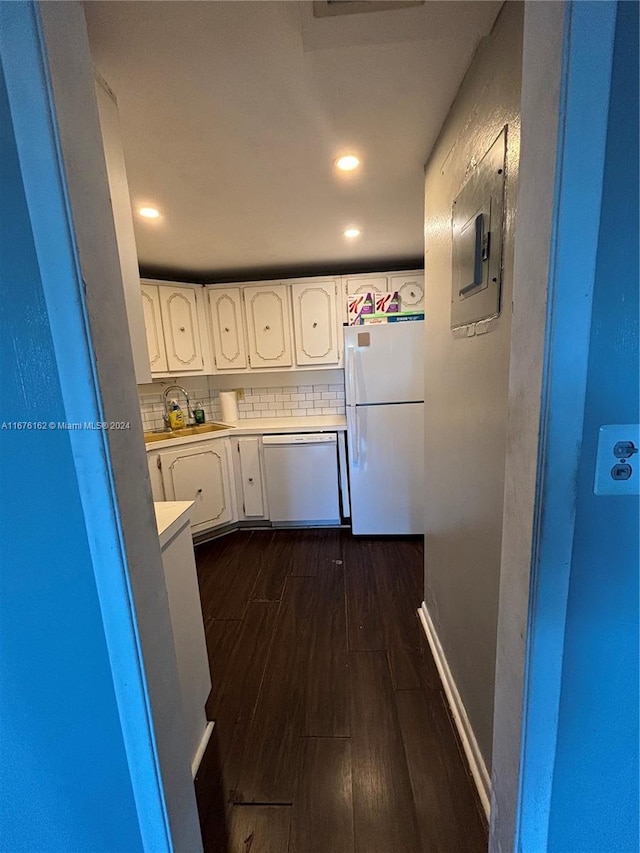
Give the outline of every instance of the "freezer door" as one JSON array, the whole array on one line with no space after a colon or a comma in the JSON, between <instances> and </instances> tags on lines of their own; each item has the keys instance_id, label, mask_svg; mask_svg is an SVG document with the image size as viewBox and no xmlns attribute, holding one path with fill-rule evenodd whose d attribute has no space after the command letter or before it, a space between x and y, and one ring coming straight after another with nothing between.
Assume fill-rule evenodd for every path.
<instances>
[{"instance_id":1,"label":"freezer door","mask_svg":"<svg viewBox=\"0 0 640 853\"><path fill-rule=\"evenodd\" d=\"M424 401L424 321L345 327L345 380L347 405Z\"/></svg>"},{"instance_id":2,"label":"freezer door","mask_svg":"<svg viewBox=\"0 0 640 853\"><path fill-rule=\"evenodd\" d=\"M425 526L424 493L424 403L349 407L347 412L349 437L349 462L352 530L354 535L395 535L424 533Z\"/></svg>"}]
</instances>

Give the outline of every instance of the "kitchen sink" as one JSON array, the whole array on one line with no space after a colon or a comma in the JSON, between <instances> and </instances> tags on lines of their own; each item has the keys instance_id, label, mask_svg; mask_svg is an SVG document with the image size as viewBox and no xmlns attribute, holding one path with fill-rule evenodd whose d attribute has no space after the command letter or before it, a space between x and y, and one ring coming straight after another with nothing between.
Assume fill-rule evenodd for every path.
<instances>
[{"instance_id":1,"label":"kitchen sink","mask_svg":"<svg viewBox=\"0 0 640 853\"><path fill-rule=\"evenodd\" d=\"M225 424L214 422L200 425L187 426L177 430L163 429L152 430L144 433L144 439L145 443L166 440L209 433L217 431L230 429L231 427Z\"/></svg>"}]
</instances>

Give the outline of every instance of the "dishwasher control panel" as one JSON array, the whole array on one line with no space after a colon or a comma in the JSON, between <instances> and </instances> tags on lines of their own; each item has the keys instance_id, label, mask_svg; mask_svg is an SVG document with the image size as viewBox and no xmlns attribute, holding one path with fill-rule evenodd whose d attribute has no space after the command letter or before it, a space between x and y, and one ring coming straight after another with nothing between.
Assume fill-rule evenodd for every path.
<instances>
[{"instance_id":1,"label":"dishwasher control panel","mask_svg":"<svg viewBox=\"0 0 640 853\"><path fill-rule=\"evenodd\" d=\"M311 444L325 443L330 444L336 444L337 438L336 433L296 433L290 434L269 435L263 436L263 445Z\"/></svg>"}]
</instances>

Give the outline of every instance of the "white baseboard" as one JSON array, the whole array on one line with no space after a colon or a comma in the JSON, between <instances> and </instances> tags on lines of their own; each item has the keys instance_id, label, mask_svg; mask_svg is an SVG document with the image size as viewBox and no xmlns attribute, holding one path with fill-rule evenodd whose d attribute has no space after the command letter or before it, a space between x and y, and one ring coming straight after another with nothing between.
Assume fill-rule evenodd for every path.
<instances>
[{"instance_id":1,"label":"white baseboard","mask_svg":"<svg viewBox=\"0 0 640 853\"><path fill-rule=\"evenodd\" d=\"M192 776L194 780L197 773L203 756L210 739L215 723L210 720L207 724L195 755L191 763Z\"/></svg>"},{"instance_id":2,"label":"white baseboard","mask_svg":"<svg viewBox=\"0 0 640 853\"><path fill-rule=\"evenodd\" d=\"M475 736L440 642L429 614L425 602L423 602L418 613L430 646L460 738L462 742L466 757L478 791L487 820L490 815L490 798L491 784L489 775Z\"/></svg>"}]
</instances>

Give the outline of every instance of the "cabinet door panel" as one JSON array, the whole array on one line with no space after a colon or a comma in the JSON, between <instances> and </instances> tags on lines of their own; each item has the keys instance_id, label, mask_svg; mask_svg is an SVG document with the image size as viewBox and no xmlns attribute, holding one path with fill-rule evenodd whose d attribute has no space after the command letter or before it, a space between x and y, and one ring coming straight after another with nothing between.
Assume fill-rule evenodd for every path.
<instances>
[{"instance_id":1,"label":"cabinet door panel","mask_svg":"<svg viewBox=\"0 0 640 853\"><path fill-rule=\"evenodd\" d=\"M174 371L202 371L204 367L198 322L197 304L195 292L190 288L178 289L159 287L160 300L167 356L168 369Z\"/></svg>"},{"instance_id":2,"label":"cabinet door panel","mask_svg":"<svg viewBox=\"0 0 640 853\"><path fill-rule=\"evenodd\" d=\"M292 288L296 357L297 365L328 364L337 364L339 359L339 352L337 336L336 287L334 281L328 282L307 282L293 283Z\"/></svg>"},{"instance_id":3,"label":"cabinet door panel","mask_svg":"<svg viewBox=\"0 0 640 853\"><path fill-rule=\"evenodd\" d=\"M416 311L424 309L424 275L420 270L413 273L394 274L389 276L389 291L398 291L401 311Z\"/></svg>"},{"instance_id":4,"label":"cabinet door panel","mask_svg":"<svg viewBox=\"0 0 640 853\"><path fill-rule=\"evenodd\" d=\"M261 468L260 447L261 440L255 436L250 438L241 438L238 441L244 510L245 517L264 517L265 514Z\"/></svg>"},{"instance_id":5,"label":"cabinet door panel","mask_svg":"<svg viewBox=\"0 0 640 853\"><path fill-rule=\"evenodd\" d=\"M217 370L243 369L247 367L246 351L242 318L241 293L239 288L231 289L209 289L209 300L211 323L213 334L215 361Z\"/></svg>"},{"instance_id":6,"label":"cabinet door panel","mask_svg":"<svg viewBox=\"0 0 640 853\"><path fill-rule=\"evenodd\" d=\"M244 297L249 337L250 367L279 367L292 365L292 360L289 307L287 289L285 285L266 285L244 288Z\"/></svg>"},{"instance_id":7,"label":"cabinet door panel","mask_svg":"<svg viewBox=\"0 0 640 853\"><path fill-rule=\"evenodd\" d=\"M386 275L358 275L344 278L345 286L347 295L352 295L370 292L385 292L389 289Z\"/></svg>"},{"instance_id":8,"label":"cabinet door panel","mask_svg":"<svg viewBox=\"0 0 640 853\"><path fill-rule=\"evenodd\" d=\"M191 516L192 529L210 528L231 522L234 516L231 495L226 447L222 441L217 441L208 448L196 452L174 451L161 454L163 482L167 499L196 501Z\"/></svg>"},{"instance_id":9,"label":"cabinet door panel","mask_svg":"<svg viewBox=\"0 0 640 853\"><path fill-rule=\"evenodd\" d=\"M142 284L141 286L143 313L151 372L162 372L167 371L167 360L163 332L158 286Z\"/></svg>"}]
</instances>

